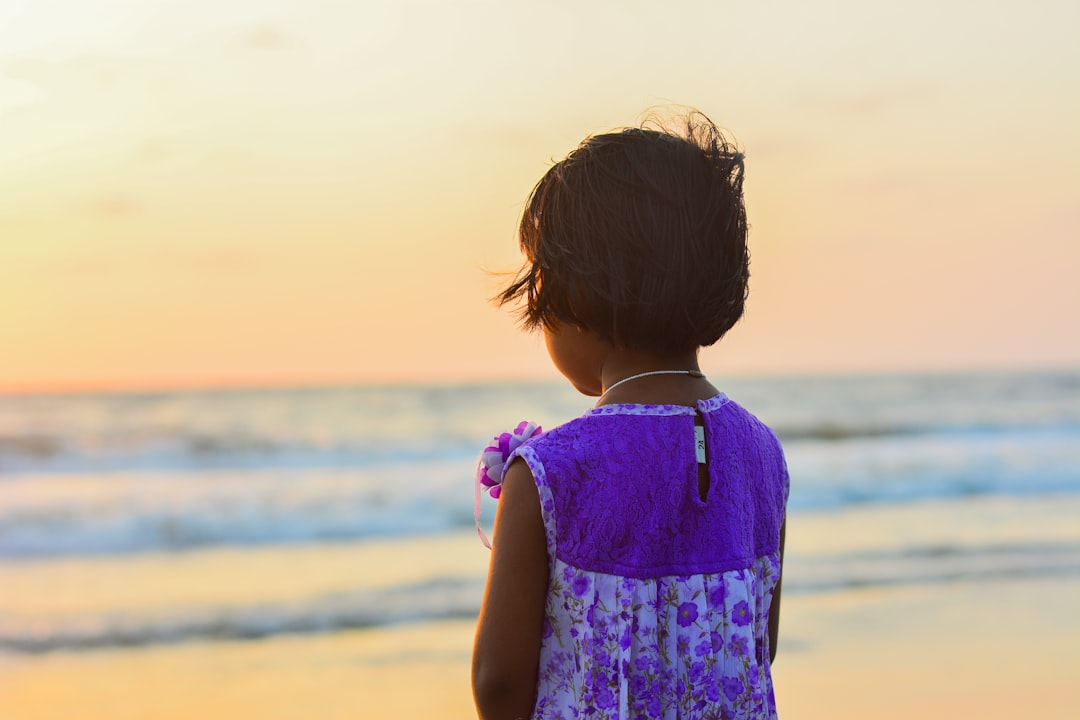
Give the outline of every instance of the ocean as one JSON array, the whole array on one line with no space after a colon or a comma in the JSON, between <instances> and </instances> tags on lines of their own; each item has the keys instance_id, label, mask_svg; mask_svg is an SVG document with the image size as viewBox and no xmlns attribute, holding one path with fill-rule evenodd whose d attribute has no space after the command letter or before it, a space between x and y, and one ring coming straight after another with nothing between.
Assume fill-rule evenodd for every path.
<instances>
[{"instance_id":1,"label":"ocean","mask_svg":"<svg viewBox=\"0 0 1080 720\"><path fill-rule=\"evenodd\" d=\"M583 413L591 401L558 383L491 384L149 392L0 396L0 655L9 667L41 654L75 654L104 649L120 652L183 643L252 642L282 636L344 633L475 618L482 593L486 552L473 530L473 479L477 455L493 435L528 419L549 428ZM979 582L989 579L1077 579L1080 567L1080 371L713 379L713 383L776 430L785 448L792 481L784 597L858 593L870 589ZM483 521L489 529L495 502L485 497Z\"/></svg>"}]
</instances>

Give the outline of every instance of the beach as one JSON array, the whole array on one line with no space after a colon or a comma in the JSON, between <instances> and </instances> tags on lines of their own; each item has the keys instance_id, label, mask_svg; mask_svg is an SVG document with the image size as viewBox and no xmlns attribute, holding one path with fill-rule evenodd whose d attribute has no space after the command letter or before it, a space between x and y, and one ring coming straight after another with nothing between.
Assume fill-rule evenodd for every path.
<instances>
[{"instance_id":1,"label":"beach","mask_svg":"<svg viewBox=\"0 0 1080 720\"><path fill-rule=\"evenodd\" d=\"M1032 584L995 581L982 584L868 593L858 598L796 598L785 606L784 634L774 675L782 718L1012 718L1016 717L1071 718L1080 699L1075 649L1080 641L1074 610L1080 600L1080 582L1041 581ZM468 682L472 621L457 620L324 635L283 636L259 642L190 643L134 650L102 650L73 655L47 655L0 664L0 718L227 718L380 717L465 719L475 717ZM1045 599L1042 612L1030 612L1003 631L1002 622L1035 596Z\"/></svg>"},{"instance_id":2,"label":"beach","mask_svg":"<svg viewBox=\"0 0 1080 720\"><path fill-rule=\"evenodd\" d=\"M791 718L1017 717L1071 718L1078 700L1080 629L1074 610L1080 603L1080 534L1072 521L1080 510L1080 498L1057 497L1006 503L991 499L965 514L946 506L793 518L775 683L781 716ZM469 683L469 662L473 629L472 608L460 608L461 617L433 620L401 619L383 626L328 632L301 630L251 639L155 641L133 646L9 654L0 659L0 718L376 717L474 718ZM367 542L334 547L201 552L172 564L153 558L67 561L50 573L36 567L7 565L0 574L9 611L21 597L20 614L47 598L50 617L70 620L73 613L125 612L181 602L187 608L245 602L254 590L265 607L304 595L333 596L356 586L355 574L363 567L366 588L411 586L426 577L482 577L488 551L467 531L404 542ZM814 589L830 583L814 569L814 559L854 546L869 558L860 576L840 587ZM933 548L916 563L888 556L903 548L914 526ZM993 551L998 560L971 562L971 552L992 538L1009 546ZM456 601L447 599L445 614L454 615Z\"/></svg>"},{"instance_id":3,"label":"beach","mask_svg":"<svg viewBox=\"0 0 1080 720\"><path fill-rule=\"evenodd\" d=\"M530 407L547 423L574 411L581 399L547 386L186 395L20 398L0 408L0 719L143 718L474 717L469 680L470 646L489 556L471 525L471 468L490 419L458 401L469 396L488 408L501 397L513 419ZM775 687L781 718L1072 718L1080 700L1080 621L1080 472L1075 375L954 380L930 378L792 381L769 398L775 383L731 383L747 405L763 407L784 440L793 479ZM134 439L125 422L145 428ZM920 387L925 397L901 401Z\"/></svg>"},{"instance_id":4,"label":"beach","mask_svg":"<svg viewBox=\"0 0 1080 720\"><path fill-rule=\"evenodd\" d=\"M782 643L774 674L781 718L933 718L978 717L994 720L1019 717L1072 718L1078 702L1075 622L1054 628L1080 601L1080 583L1027 586L996 582L973 588L953 588L946 592L918 591L864 598L855 606L832 600L791 603L785 619L790 640ZM134 652L93 652L77 658L42 657L3 675L0 714L6 718L233 718L376 717L474 719L468 684L470 621L447 622L327 636L296 636L260 643L194 644ZM1016 626L1010 638L1001 640L1000 616L1038 591L1052 592L1057 615L1034 613Z\"/></svg>"}]
</instances>

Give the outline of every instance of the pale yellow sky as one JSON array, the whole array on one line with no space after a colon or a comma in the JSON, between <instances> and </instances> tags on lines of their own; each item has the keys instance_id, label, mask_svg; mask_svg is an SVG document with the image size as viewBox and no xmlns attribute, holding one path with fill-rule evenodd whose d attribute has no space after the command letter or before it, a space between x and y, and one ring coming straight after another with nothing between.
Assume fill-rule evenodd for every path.
<instances>
[{"instance_id":1,"label":"pale yellow sky","mask_svg":"<svg viewBox=\"0 0 1080 720\"><path fill-rule=\"evenodd\" d=\"M633 122L647 106L672 102L695 105L733 131L747 151L753 273L748 316L702 362L711 373L855 371L1080 365L1080 78L1080 7L1074 2L1000 2L967 6L922 1L893 6L844 0L829 2L440 2L72 0L0 1L0 388L468 380L492 377L555 377L538 339L518 334L509 316L485 303L497 285L483 269L510 270L519 262L513 232L523 200L538 177L586 134Z\"/></svg>"}]
</instances>

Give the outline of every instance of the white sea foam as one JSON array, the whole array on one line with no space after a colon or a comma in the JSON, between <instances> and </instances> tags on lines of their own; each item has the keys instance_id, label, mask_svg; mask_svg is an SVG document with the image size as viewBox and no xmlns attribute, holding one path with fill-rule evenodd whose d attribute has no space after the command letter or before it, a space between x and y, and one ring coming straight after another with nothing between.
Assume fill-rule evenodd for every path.
<instances>
[{"instance_id":1,"label":"white sea foam","mask_svg":"<svg viewBox=\"0 0 1080 720\"><path fill-rule=\"evenodd\" d=\"M159 611L111 613L46 620L0 619L0 652L28 653L153 645L199 640L247 640L285 634L305 634L374 627L410 622L475 617L478 611L477 600L483 589L483 578L440 577L386 588L362 589L308 597L301 600L208 606L163 612Z\"/></svg>"},{"instance_id":2,"label":"white sea foam","mask_svg":"<svg viewBox=\"0 0 1080 720\"><path fill-rule=\"evenodd\" d=\"M0 397L0 558L181 550L199 546L291 543L435 533L471 524L472 475L476 455L492 435L528 418L548 427L580 414L590 402L562 385L508 384L453 387L334 388L327 389ZM1080 372L964 376L902 376L715 381L732 397L773 425L784 442L792 477L791 512L993 495L1024 496L1080 492Z\"/></svg>"},{"instance_id":3,"label":"white sea foam","mask_svg":"<svg viewBox=\"0 0 1080 720\"><path fill-rule=\"evenodd\" d=\"M280 547L263 546L233 551L230 560L238 572L257 564L261 569L247 571L247 589L241 598L224 599L210 587L202 595L181 604L171 602L166 591L131 593L126 583L138 576L149 582L166 574L179 586L212 586L225 565L211 551L179 561L167 554L153 559L153 571L124 569L122 558L77 559L34 567L0 567L0 576L22 593L71 586L70 577L94 578L95 596L90 609L70 600L60 609L0 597L0 653L28 654L201 641L249 640L286 634L311 634L371 628L403 623L476 618L483 589L484 548L459 534L429 538L411 551L438 554L445 542L474 555L471 562L440 569L434 561L426 572L389 583L374 583L362 573L343 577L333 590L323 589L294 563L320 563L318 549L299 555ZM804 518L789 531L792 544L785 563L783 596L878 592L902 587L1080 577L1080 538L1068 517L1080 504L1080 496L973 504L946 500L917 507L897 507L864 517L857 509L838 511L841 516ZM393 562L403 559L391 547L372 553L363 542L334 546L333 567L359 569L360 557ZM266 572L277 566L292 582L284 598L278 578ZM1010 518L1022 520L1022 529L1003 527ZM342 552L357 557L357 563L342 562Z\"/></svg>"}]
</instances>

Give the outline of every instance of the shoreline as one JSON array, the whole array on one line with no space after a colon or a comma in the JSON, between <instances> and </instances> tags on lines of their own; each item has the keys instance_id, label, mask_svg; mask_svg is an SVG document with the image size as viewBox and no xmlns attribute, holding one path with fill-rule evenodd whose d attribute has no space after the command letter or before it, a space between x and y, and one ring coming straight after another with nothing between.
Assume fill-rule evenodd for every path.
<instances>
[{"instance_id":1,"label":"shoreline","mask_svg":"<svg viewBox=\"0 0 1080 720\"><path fill-rule=\"evenodd\" d=\"M1080 577L876 589L785 598L774 678L781 718L819 720L979 717L984 720L1034 716L1051 720L1071 718L1080 700L1080 664L1071 651L1080 644L1080 627L1073 610L1080 605ZM253 642L195 642L131 649L114 649L0 658L0 716L29 720L82 718L90 706L98 716L121 720L150 717L166 720L195 717L326 718L365 716L459 720L475 717L468 681L474 620L452 620L316 635L284 635Z\"/></svg>"}]
</instances>

